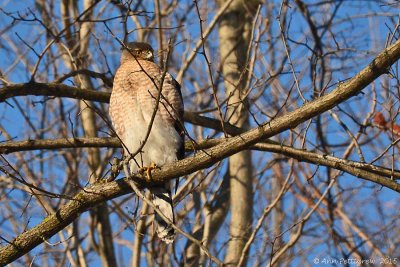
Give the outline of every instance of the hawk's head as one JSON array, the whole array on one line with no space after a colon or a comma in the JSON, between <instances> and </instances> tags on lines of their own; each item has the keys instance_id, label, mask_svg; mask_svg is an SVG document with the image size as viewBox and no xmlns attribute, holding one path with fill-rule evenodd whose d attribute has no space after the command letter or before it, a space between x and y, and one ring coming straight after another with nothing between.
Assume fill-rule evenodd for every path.
<instances>
[{"instance_id":1,"label":"hawk's head","mask_svg":"<svg viewBox=\"0 0 400 267\"><path fill-rule=\"evenodd\" d=\"M154 62L154 54L153 56L154 51L150 44L143 42L129 42L123 49L121 60L121 62L132 58L133 57L137 59L141 59L146 60L153 62Z\"/></svg>"}]
</instances>

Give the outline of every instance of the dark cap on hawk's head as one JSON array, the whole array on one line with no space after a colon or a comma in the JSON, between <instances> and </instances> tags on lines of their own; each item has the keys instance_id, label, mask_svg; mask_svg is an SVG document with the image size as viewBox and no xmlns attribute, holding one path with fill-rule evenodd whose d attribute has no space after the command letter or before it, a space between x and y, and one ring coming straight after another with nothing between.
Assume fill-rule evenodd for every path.
<instances>
[{"instance_id":1,"label":"dark cap on hawk's head","mask_svg":"<svg viewBox=\"0 0 400 267\"><path fill-rule=\"evenodd\" d=\"M129 42L123 48L123 50L121 58L121 63L125 61L133 58L147 60L153 62L154 62L154 51L150 44L143 42Z\"/></svg>"}]
</instances>

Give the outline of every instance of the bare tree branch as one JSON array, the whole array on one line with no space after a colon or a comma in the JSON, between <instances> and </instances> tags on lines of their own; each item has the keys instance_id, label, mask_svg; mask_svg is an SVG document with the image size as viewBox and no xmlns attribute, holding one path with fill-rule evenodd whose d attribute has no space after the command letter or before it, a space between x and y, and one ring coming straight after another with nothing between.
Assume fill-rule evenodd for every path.
<instances>
[{"instance_id":1,"label":"bare tree branch","mask_svg":"<svg viewBox=\"0 0 400 267\"><path fill-rule=\"evenodd\" d=\"M309 119L330 109L357 94L375 79L387 71L390 66L400 58L400 41L397 42L379 54L370 64L351 79L346 82L339 84L335 90L293 111L275 118L267 123L234 137L228 138L219 144L205 151L200 151L195 155L175 163L163 166L160 170L156 170L152 175L153 180L161 182L206 168L227 157L248 148L265 139L283 131L293 128ZM23 255L48 238L52 236L72 222L79 214L102 202L131 192L126 180L119 180L114 182L97 184L85 188L57 212L49 216L35 227L24 232L9 244L0 249L0 266L9 263ZM400 193L400 185L389 179L374 178L379 183ZM361 176L363 172L357 172Z\"/></svg>"}]
</instances>

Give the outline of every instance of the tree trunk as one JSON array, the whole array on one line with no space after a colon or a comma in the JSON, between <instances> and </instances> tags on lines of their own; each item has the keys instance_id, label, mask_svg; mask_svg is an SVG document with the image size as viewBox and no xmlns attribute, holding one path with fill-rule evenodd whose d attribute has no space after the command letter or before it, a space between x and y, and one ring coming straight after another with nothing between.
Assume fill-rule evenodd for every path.
<instances>
[{"instance_id":1,"label":"tree trunk","mask_svg":"<svg viewBox=\"0 0 400 267\"><path fill-rule=\"evenodd\" d=\"M238 1L233 2L222 17L219 24L220 53L226 96L229 97L227 115L226 117L229 122L239 127L246 128L249 126L249 114L247 108L247 100L242 98L246 93L247 74L246 70L247 52L250 42L250 38L252 27L253 14L259 2L253 1ZM232 156L229 160L230 186L230 211L231 215L230 230L230 237L224 262L228 265L236 266L240 258L243 248L247 241L252 225L253 196L252 185L252 156L250 151L243 151ZM225 1L219 0L218 3L221 7Z\"/></svg>"},{"instance_id":2,"label":"tree trunk","mask_svg":"<svg viewBox=\"0 0 400 267\"><path fill-rule=\"evenodd\" d=\"M79 36L72 35L73 27L69 24L70 16L78 16L78 3L73 1L65 0L61 6L61 12L63 16L64 26L69 28L66 31L67 40L71 53L74 57L75 61L66 55L64 58L65 63L71 70L78 69L85 69L89 66L87 64L90 31L92 26L90 22L84 22L80 23ZM112 229L110 223L107 203L102 203L95 208L91 219L96 222L96 228L98 236L98 243L96 247L98 253L101 258L102 266L117 266L114 249L112 234ZM82 125L84 131L85 137L97 137L97 130L95 113L91 107L93 105L88 101L80 101L79 103ZM88 158L87 160L89 169L90 183L96 182L99 178L99 171L101 168L101 164L108 164L101 161L100 152L98 148L88 148L87 152ZM94 88L89 77L85 75L77 75L74 80L82 88L90 90ZM86 10L94 3L93 0L85 0L83 3L83 9ZM89 20L93 14L92 11L86 13L85 18ZM79 44L79 49L75 50L75 44Z\"/></svg>"}]
</instances>

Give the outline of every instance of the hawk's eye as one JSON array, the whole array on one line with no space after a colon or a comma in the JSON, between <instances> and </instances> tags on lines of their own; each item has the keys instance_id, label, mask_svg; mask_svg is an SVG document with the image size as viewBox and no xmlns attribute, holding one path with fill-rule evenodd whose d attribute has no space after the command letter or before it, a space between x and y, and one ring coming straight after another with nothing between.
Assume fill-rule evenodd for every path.
<instances>
[{"instance_id":1,"label":"hawk's eye","mask_svg":"<svg viewBox=\"0 0 400 267\"><path fill-rule=\"evenodd\" d=\"M137 55L139 55L143 52L141 50L136 50Z\"/></svg>"}]
</instances>

